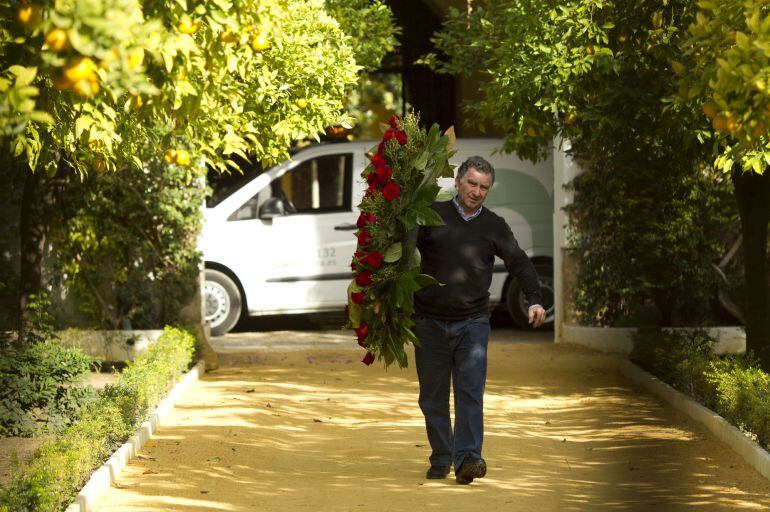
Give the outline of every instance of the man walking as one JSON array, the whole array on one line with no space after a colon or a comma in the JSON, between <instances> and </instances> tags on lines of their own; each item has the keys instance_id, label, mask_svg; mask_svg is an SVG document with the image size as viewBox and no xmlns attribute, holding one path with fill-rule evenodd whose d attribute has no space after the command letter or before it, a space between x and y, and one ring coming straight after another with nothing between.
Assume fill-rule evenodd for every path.
<instances>
[{"instance_id":1,"label":"man walking","mask_svg":"<svg viewBox=\"0 0 770 512\"><path fill-rule=\"evenodd\" d=\"M435 277L443 286L435 285L424 288L415 294L415 333L420 341L420 347L415 347L415 358L420 388L419 405L425 417L427 433L432 450L427 479L445 479L454 463L456 482L466 484L486 475L486 464L481 455L483 435L483 399L486 377L488 340L490 332L488 303L495 256L499 256L510 273L517 278L530 304L529 323L538 328L545 320L537 274L527 255L521 250L505 220L482 206L494 182L494 167L481 157L471 157L459 167L455 183L457 193L454 199L432 205L446 223L442 227L421 227L417 244L422 257L422 272ZM453 385L455 405L455 423L452 431L449 406L450 380Z\"/></svg>"}]
</instances>

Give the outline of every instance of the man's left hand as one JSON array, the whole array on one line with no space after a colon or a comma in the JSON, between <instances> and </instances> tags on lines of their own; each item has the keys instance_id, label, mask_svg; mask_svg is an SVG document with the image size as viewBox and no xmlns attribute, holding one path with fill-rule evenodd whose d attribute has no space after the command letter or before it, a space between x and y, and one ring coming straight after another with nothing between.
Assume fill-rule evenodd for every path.
<instances>
[{"instance_id":1,"label":"man's left hand","mask_svg":"<svg viewBox=\"0 0 770 512\"><path fill-rule=\"evenodd\" d=\"M541 326L544 322L546 317L546 313L544 308L540 306L536 306L529 309L528 319L533 328L537 328Z\"/></svg>"}]
</instances>

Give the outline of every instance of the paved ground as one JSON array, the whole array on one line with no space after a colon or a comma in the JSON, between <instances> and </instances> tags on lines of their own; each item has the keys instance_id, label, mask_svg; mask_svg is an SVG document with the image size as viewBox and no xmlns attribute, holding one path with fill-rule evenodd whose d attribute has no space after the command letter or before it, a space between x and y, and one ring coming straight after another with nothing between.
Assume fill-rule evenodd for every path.
<instances>
[{"instance_id":1,"label":"paved ground","mask_svg":"<svg viewBox=\"0 0 770 512\"><path fill-rule=\"evenodd\" d=\"M363 353L349 340L332 331L312 332L283 331L257 334L236 333L215 340L226 364L189 388L169 420L102 502L99 511L375 511L412 510L585 511L770 510L770 483L699 426L627 382L616 369L614 357L549 342L550 333L526 334L511 330L495 330L490 348L484 455L489 463L488 477L463 487L452 480L428 481L423 478L429 454L418 404L415 371L363 366L359 361Z\"/></svg>"}]
</instances>

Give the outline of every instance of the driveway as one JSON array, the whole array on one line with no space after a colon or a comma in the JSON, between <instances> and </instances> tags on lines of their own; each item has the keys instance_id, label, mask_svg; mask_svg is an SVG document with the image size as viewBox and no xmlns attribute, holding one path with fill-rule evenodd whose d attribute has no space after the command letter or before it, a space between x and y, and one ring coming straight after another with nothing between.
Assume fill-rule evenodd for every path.
<instances>
[{"instance_id":1,"label":"driveway","mask_svg":"<svg viewBox=\"0 0 770 512\"><path fill-rule=\"evenodd\" d=\"M550 342L551 333L524 333L510 329L493 330L485 407L486 427L484 454L489 466L488 476L468 486L458 486L452 478L441 481L424 480L429 450L416 398L418 390L413 366L406 370L361 365L362 352L350 335L331 330L234 333L214 340L224 364L187 389L169 420L101 502L99 511L345 511L444 510L555 511L770 510L770 483L700 426L623 379L612 356Z\"/></svg>"}]
</instances>

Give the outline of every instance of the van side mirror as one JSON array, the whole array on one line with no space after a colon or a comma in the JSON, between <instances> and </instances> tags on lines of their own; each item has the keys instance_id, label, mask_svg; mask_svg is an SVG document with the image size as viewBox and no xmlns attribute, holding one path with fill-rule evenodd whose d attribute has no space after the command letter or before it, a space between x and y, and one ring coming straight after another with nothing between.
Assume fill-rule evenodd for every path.
<instances>
[{"instance_id":1,"label":"van side mirror","mask_svg":"<svg viewBox=\"0 0 770 512\"><path fill-rule=\"evenodd\" d=\"M264 220L269 220L277 217L286 215L286 209L283 200L277 197L270 197L259 207L258 214L259 219Z\"/></svg>"}]
</instances>

